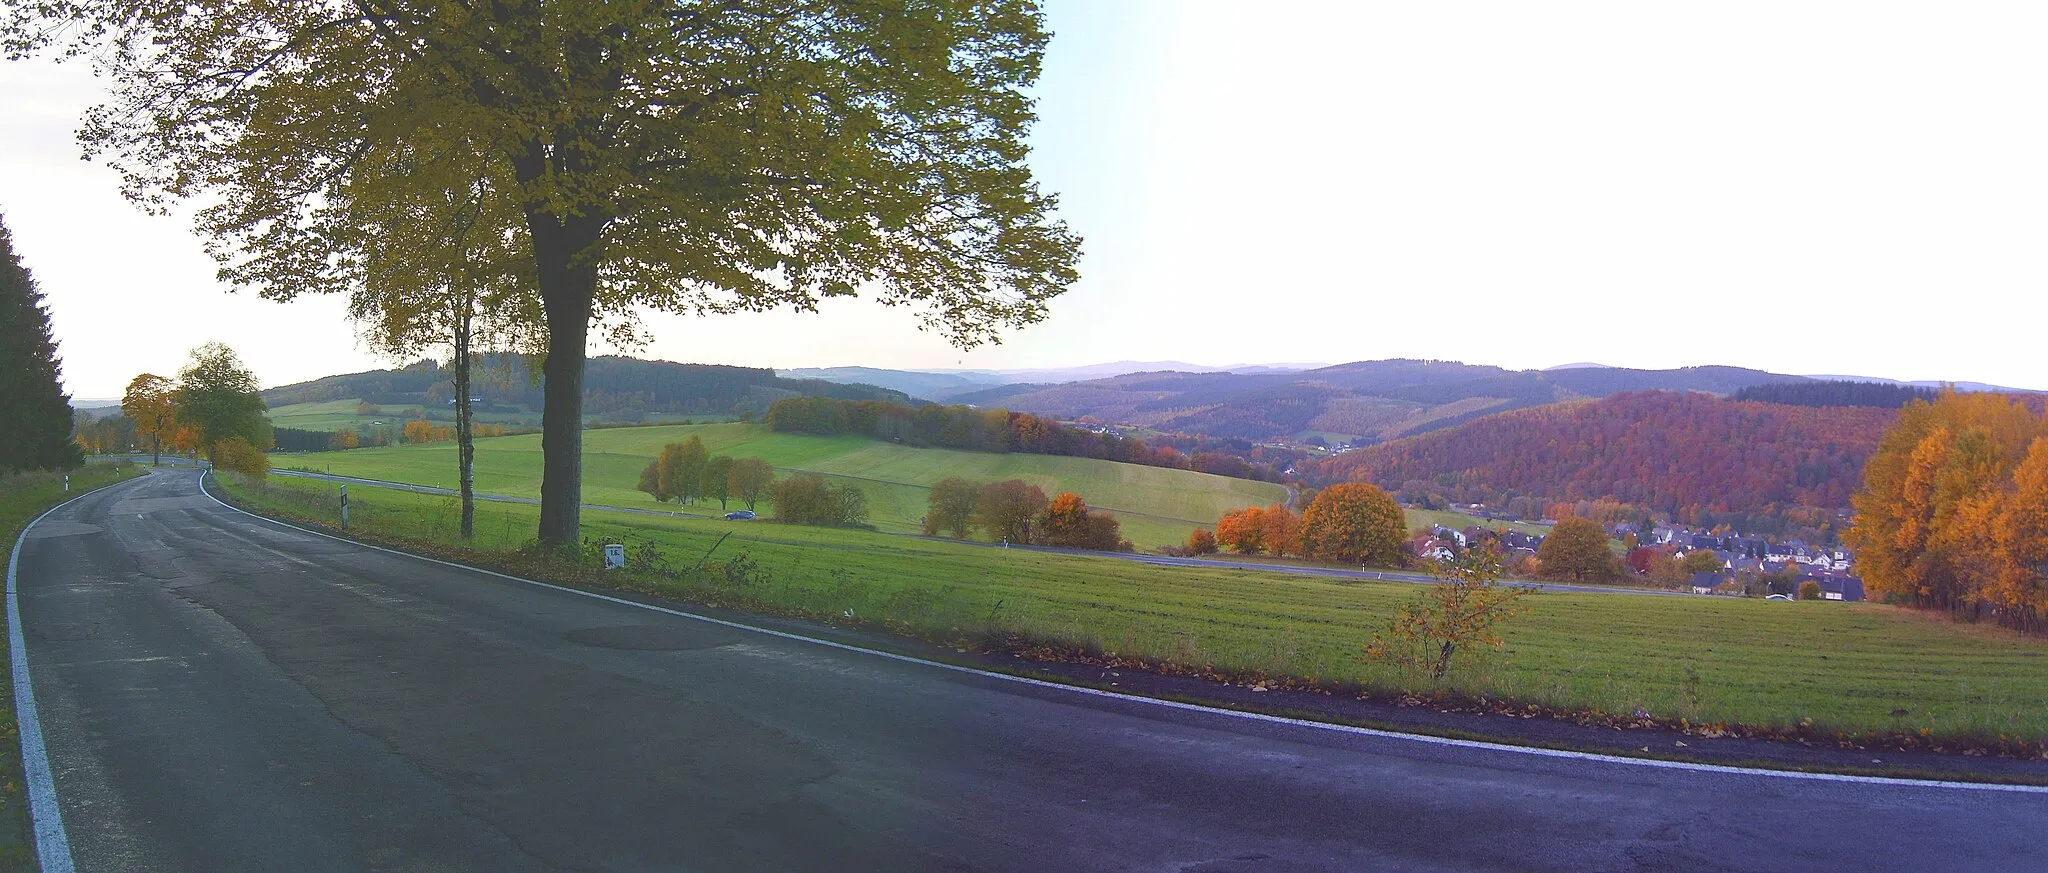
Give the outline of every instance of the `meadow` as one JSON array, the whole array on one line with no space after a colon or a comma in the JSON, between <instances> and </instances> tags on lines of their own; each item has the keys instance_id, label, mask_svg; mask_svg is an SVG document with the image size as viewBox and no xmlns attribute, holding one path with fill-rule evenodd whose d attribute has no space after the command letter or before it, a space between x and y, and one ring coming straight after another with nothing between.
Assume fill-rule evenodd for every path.
<instances>
[{"instance_id":1,"label":"meadow","mask_svg":"<svg viewBox=\"0 0 2048 873\"><path fill-rule=\"evenodd\" d=\"M640 471L668 444L699 436L713 454L764 458L781 477L811 472L860 487L866 493L872 526L887 533L918 533L931 485L951 475L984 482L1016 478L1038 485L1050 496L1066 490L1079 494L1093 507L1109 510L1120 520L1124 536L1142 549L1183 542L1194 527L1209 526L1229 509L1283 502L1287 491L1280 485L1178 470L1080 458L1025 454L999 454L904 446L853 435L824 437L772 432L761 424L724 423L589 430L583 433L584 502L635 508L659 508L651 496L635 489ZM278 457L276 465L367 478L451 488L456 486L455 444L447 442ZM483 493L537 497L542 467L540 436L531 434L477 440L476 488ZM698 514L723 513L717 500L665 507ZM729 509L744 505L728 500Z\"/></svg>"},{"instance_id":2,"label":"meadow","mask_svg":"<svg viewBox=\"0 0 2048 873\"><path fill-rule=\"evenodd\" d=\"M1932 740L2048 739L2048 641L1977 626L1955 625L1902 609L1874 604L1548 593L1532 596L1530 612L1504 626L1505 650L1453 673L1442 686L1360 658L1361 645L1418 587L1399 583L1341 581L1251 570L1161 567L1111 558L1035 552L859 531L590 511L584 514L585 535L627 542L636 561L705 569L678 577L623 572L606 580L681 599L818 617L845 616L934 639L1013 638L1168 663L1362 685L1383 691L1443 691L1581 710L1793 730L1868 736L1922 735ZM479 504L476 541L463 544L454 533L454 499L364 486L351 489L354 528L450 551L473 550L486 560L503 558L533 536L537 509L531 505ZM231 493L266 509L333 524L334 500L326 483L275 478L267 484L230 482Z\"/></svg>"}]
</instances>

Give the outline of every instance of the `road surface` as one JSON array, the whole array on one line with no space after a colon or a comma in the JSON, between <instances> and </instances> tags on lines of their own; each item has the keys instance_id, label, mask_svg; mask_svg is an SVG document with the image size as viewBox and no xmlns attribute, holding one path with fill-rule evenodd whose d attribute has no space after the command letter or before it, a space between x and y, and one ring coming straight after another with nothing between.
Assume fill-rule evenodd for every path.
<instances>
[{"instance_id":1,"label":"road surface","mask_svg":"<svg viewBox=\"0 0 2048 873\"><path fill-rule=\"evenodd\" d=\"M23 540L17 586L36 703L75 869L91 871L910 871L1797 870L2048 870L2048 792L1811 778L1620 762L1285 723L1052 687L766 633L383 552L256 519L213 502L187 470L166 471L89 494L42 519Z\"/></svg>"}]
</instances>

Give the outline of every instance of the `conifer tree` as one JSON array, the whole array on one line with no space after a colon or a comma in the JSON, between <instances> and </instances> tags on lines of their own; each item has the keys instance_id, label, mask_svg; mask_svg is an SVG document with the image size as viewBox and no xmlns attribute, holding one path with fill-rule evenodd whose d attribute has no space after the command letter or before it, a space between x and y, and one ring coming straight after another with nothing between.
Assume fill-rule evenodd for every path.
<instances>
[{"instance_id":1,"label":"conifer tree","mask_svg":"<svg viewBox=\"0 0 2048 873\"><path fill-rule=\"evenodd\" d=\"M31 469L68 469L82 463L78 447L71 439L73 412L61 384L61 366L42 295L31 274L14 250L10 231L0 217L0 473Z\"/></svg>"}]
</instances>

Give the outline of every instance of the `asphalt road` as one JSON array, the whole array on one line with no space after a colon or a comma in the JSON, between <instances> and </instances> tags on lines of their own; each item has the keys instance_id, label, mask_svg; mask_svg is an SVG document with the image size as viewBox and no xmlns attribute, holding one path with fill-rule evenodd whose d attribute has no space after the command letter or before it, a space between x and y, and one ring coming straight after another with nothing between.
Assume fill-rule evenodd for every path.
<instances>
[{"instance_id":1,"label":"asphalt road","mask_svg":"<svg viewBox=\"0 0 2048 873\"><path fill-rule=\"evenodd\" d=\"M1284 723L1054 688L768 634L373 550L243 516L203 496L191 471L168 471L89 494L36 524L21 550L19 607L54 783L79 871L800 871L1907 870L2048 870L2048 793L1727 772L1522 752Z\"/></svg>"},{"instance_id":2,"label":"asphalt road","mask_svg":"<svg viewBox=\"0 0 2048 873\"><path fill-rule=\"evenodd\" d=\"M1436 580L1426 574L1386 570L1349 569L1231 560L1227 558L1200 558L1112 552L1043 546L1014 546L983 541L945 539L959 544L1127 560L1156 566L1246 570L1361 581L1389 581L1428 584ZM290 470L272 470L273 475L364 485L433 495L454 495L460 493L452 489L340 475ZM1685 597L1694 595L1668 590L1545 582L1514 582L1505 584L1547 592L1618 594ZM592 510L656 516L706 518L698 514L585 503L584 507ZM538 498L480 494L475 498L484 501L538 505Z\"/></svg>"}]
</instances>

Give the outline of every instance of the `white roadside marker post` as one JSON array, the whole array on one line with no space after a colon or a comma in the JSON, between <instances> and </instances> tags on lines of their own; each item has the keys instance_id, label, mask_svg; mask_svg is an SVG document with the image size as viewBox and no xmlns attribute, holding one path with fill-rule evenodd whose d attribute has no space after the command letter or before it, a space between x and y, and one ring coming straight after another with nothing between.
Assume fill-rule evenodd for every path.
<instances>
[{"instance_id":1,"label":"white roadside marker post","mask_svg":"<svg viewBox=\"0 0 2048 873\"><path fill-rule=\"evenodd\" d=\"M347 489L347 485L340 485L340 519L342 529L346 530L348 526L348 509L349 503Z\"/></svg>"}]
</instances>

